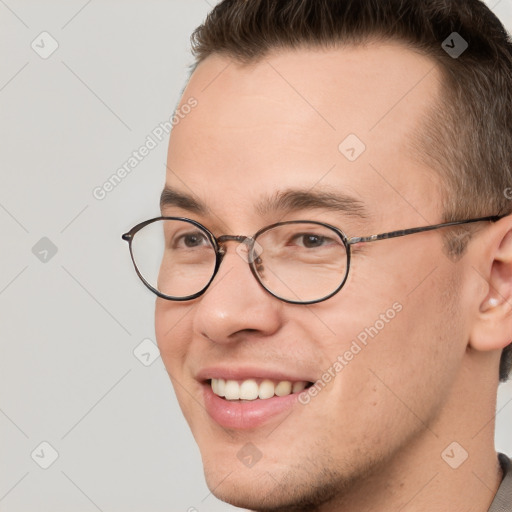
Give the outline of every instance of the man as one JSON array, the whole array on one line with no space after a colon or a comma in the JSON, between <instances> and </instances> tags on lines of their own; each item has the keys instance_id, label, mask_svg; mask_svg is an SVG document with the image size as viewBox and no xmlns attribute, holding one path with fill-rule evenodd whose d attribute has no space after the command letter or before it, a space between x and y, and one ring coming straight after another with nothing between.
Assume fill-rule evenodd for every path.
<instances>
[{"instance_id":1,"label":"man","mask_svg":"<svg viewBox=\"0 0 512 512\"><path fill-rule=\"evenodd\" d=\"M512 511L512 477L510 460L493 449L496 387L509 376L512 359L512 208L508 192L512 183L512 45L498 19L478 0L226 0L217 5L192 38L197 60L177 112L192 99L198 104L181 116L170 137L167 180L161 200L162 217L137 226L126 234L140 278L156 293L156 331L159 348L182 409L201 452L207 484L215 496L231 504L257 511Z\"/></svg>"}]
</instances>

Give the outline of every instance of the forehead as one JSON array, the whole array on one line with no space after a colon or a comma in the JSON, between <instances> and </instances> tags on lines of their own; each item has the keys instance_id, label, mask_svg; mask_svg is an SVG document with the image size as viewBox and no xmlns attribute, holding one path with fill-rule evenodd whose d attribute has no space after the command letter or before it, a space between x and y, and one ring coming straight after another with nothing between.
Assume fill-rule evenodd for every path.
<instances>
[{"instance_id":1,"label":"forehead","mask_svg":"<svg viewBox=\"0 0 512 512\"><path fill-rule=\"evenodd\" d=\"M410 148L411 134L419 131L427 109L436 101L439 90L439 76L433 61L398 44L369 43L365 46L325 50L315 49L276 52L256 62L244 65L222 56L211 56L199 65L184 92L181 105L194 96L198 105L175 126L170 138L167 184L178 189L192 191L213 208L224 210L228 199L231 212L246 210L263 196L293 187L302 189L337 190L384 209L405 209L412 200L415 209L432 208L432 201L425 203L425 191L431 192L436 180L433 172L422 167ZM397 194L406 200L400 205Z\"/></svg>"}]
</instances>

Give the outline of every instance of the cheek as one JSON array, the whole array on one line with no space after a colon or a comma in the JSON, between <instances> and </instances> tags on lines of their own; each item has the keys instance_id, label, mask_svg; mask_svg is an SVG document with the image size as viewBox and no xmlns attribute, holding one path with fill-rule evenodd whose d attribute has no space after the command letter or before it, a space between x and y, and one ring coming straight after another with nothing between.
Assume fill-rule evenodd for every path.
<instances>
[{"instance_id":1,"label":"cheek","mask_svg":"<svg viewBox=\"0 0 512 512\"><path fill-rule=\"evenodd\" d=\"M191 316L190 311L191 305L172 302L159 298L157 298L155 305L155 331L157 343L162 359L167 370L170 374L180 373L190 344L190 324Z\"/></svg>"},{"instance_id":2,"label":"cheek","mask_svg":"<svg viewBox=\"0 0 512 512\"><path fill-rule=\"evenodd\" d=\"M369 286L368 279L356 277L351 284L357 286L333 303L332 309L318 310L318 315L337 334L322 342L323 352L328 355L329 364L324 371L339 361L337 375L330 387L336 400L345 411L350 409L353 421L372 430L377 419L387 418L392 424L397 417L403 422L393 428L404 431L403 415L412 418L408 428L419 426L414 413L426 420L438 411L456 377L465 352L466 336L464 321L460 313L461 306L457 291L460 287L460 278L452 265L437 261L437 266L433 263L423 265L412 274L412 269L403 268L398 279L385 273L383 282Z\"/></svg>"},{"instance_id":3,"label":"cheek","mask_svg":"<svg viewBox=\"0 0 512 512\"><path fill-rule=\"evenodd\" d=\"M191 429L193 429L194 419L198 413L196 400L191 399L191 394L199 392L193 387L197 384L191 378L190 374L187 370L186 361L189 354L191 335L190 321L192 316L190 309L194 305L177 303L158 298L155 305L155 330L157 342L161 357L171 382L181 410Z\"/></svg>"},{"instance_id":4,"label":"cheek","mask_svg":"<svg viewBox=\"0 0 512 512\"><path fill-rule=\"evenodd\" d=\"M432 276L422 283L417 289L400 299L402 310L370 343L362 361L362 371L375 388L373 402L384 409L382 413L388 417L392 409L403 417L404 414L414 419L415 415L426 422L434 417L440 409L456 378L465 353L466 342L463 319L459 313L459 303L451 269L439 267ZM364 386L363 382L359 378L359 385Z\"/></svg>"}]
</instances>

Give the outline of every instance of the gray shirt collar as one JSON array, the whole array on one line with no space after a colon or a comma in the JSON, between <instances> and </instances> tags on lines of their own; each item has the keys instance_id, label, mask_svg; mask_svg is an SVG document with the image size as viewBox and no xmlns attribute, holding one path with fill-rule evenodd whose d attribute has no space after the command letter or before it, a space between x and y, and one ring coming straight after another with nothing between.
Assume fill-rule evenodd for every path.
<instances>
[{"instance_id":1,"label":"gray shirt collar","mask_svg":"<svg viewBox=\"0 0 512 512\"><path fill-rule=\"evenodd\" d=\"M503 480L491 505L488 512L512 512L512 462L508 457L502 454L498 454L500 464L503 471Z\"/></svg>"}]
</instances>

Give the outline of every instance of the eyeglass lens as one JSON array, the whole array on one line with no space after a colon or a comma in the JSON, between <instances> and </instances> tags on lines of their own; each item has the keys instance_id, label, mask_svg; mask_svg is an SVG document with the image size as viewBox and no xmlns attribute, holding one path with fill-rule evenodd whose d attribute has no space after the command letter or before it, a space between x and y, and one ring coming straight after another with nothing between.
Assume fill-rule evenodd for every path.
<instances>
[{"instance_id":1,"label":"eyeglass lens","mask_svg":"<svg viewBox=\"0 0 512 512\"><path fill-rule=\"evenodd\" d=\"M301 222L282 224L261 232L250 249L249 261L253 261L253 271L263 286L270 292L282 299L293 302L306 302L318 300L335 292L345 279L347 268L347 250L340 234L329 227L313 223ZM190 222L181 220L160 220L147 225L136 233L132 241L132 255L139 273L150 287L171 298L185 298L201 292L210 282L215 271L217 255L207 232Z\"/></svg>"}]
</instances>

